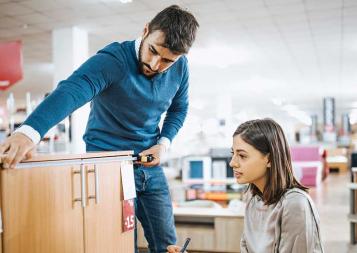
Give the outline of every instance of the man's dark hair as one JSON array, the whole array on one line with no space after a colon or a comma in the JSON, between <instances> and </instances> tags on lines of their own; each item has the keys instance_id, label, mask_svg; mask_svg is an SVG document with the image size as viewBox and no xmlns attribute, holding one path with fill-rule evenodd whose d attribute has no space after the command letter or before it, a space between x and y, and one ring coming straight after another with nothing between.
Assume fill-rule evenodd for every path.
<instances>
[{"instance_id":1,"label":"man's dark hair","mask_svg":"<svg viewBox=\"0 0 357 253\"><path fill-rule=\"evenodd\" d=\"M157 14L150 22L148 26L150 33L154 31L158 30L162 31L165 35L165 42L164 46L170 50L174 53L183 54L188 53L188 52L194 41L196 36L196 32L199 25L197 21L193 15L189 12L176 5L173 5L166 8Z\"/></svg>"}]
</instances>

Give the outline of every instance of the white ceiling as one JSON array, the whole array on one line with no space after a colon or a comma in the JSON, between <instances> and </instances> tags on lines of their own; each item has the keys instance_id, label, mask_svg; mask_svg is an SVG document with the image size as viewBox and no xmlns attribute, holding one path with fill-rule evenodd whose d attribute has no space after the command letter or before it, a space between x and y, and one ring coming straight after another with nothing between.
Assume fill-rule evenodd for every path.
<instances>
[{"instance_id":1,"label":"white ceiling","mask_svg":"<svg viewBox=\"0 0 357 253\"><path fill-rule=\"evenodd\" d=\"M191 99L194 112L207 117L216 110L215 101L222 101L221 96L232 97L233 113L237 117L242 117L242 111L249 117L275 116L282 120L293 120L290 116L274 103L272 99L297 106L308 114L322 112L322 98L327 95L336 97L338 114L357 108L357 56L357 0L183 0L179 1L163 0L135 0L125 5L118 0L42 0L20 1L0 0L0 41L22 40L24 47L25 78L7 92L0 95L0 99L4 99L9 91L14 92L16 98L24 97L24 92L30 91L36 96L42 95L51 89L53 68L51 64L51 31L56 28L76 25L89 31L91 55L110 42L134 39L140 35L144 25L159 11L169 5L175 3L186 7L196 15L200 25L197 41L190 53L191 75ZM216 94L221 94L217 100Z\"/></svg>"}]
</instances>

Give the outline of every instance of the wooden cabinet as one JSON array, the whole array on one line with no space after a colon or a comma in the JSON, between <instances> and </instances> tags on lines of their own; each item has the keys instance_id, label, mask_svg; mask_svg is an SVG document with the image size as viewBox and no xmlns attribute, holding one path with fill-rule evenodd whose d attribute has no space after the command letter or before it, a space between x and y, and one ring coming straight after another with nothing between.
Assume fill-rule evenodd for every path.
<instances>
[{"instance_id":1,"label":"wooden cabinet","mask_svg":"<svg viewBox=\"0 0 357 253\"><path fill-rule=\"evenodd\" d=\"M87 173L88 181L88 195L93 197L88 198L88 206L84 209L85 217L85 241L86 253L113 252L121 253L128 252L134 252L133 246L134 244L132 233L122 233L122 202L120 197L121 195L121 190L120 169L121 163L118 162L114 163L108 163L89 165L86 170L92 173ZM121 236L123 241L132 241L132 243L126 244L122 243L118 240L118 236ZM98 190L96 192L96 186Z\"/></svg>"},{"instance_id":2,"label":"wooden cabinet","mask_svg":"<svg viewBox=\"0 0 357 253\"><path fill-rule=\"evenodd\" d=\"M72 191L72 183L74 188L81 188L76 185L80 183L80 180L72 180L72 171L79 168L78 164L77 166L63 166L38 168L18 170L4 170L1 174L2 207L3 223L4 233L3 231L4 252L25 252L29 253L44 252L51 252L55 253L68 252L83 252L83 214L83 210L80 204L72 205L72 195L76 195L76 191Z\"/></svg>"},{"instance_id":3,"label":"wooden cabinet","mask_svg":"<svg viewBox=\"0 0 357 253\"><path fill-rule=\"evenodd\" d=\"M133 232L122 233L122 192L120 168L123 163L131 163L131 152L106 152L73 156L39 157L20 164L15 170L1 170L1 201L3 229L2 238L2 248L4 253L99 253L103 252L110 253L134 252L134 236Z\"/></svg>"}]
</instances>

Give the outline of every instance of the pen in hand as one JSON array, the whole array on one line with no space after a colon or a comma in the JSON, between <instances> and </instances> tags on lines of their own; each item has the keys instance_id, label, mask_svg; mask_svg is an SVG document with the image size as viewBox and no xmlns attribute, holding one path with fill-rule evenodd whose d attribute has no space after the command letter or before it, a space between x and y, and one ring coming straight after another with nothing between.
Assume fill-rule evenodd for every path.
<instances>
[{"instance_id":1,"label":"pen in hand","mask_svg":"<svg viewBox=\"0 0 357 253\"><path fill-rule=\"evenodd\" d=\"M186 238L186 240L184 244L184 245L180 251L180 253L184 253L186 250L191 239L192 238Z\"/></svg>"}]
</instances>

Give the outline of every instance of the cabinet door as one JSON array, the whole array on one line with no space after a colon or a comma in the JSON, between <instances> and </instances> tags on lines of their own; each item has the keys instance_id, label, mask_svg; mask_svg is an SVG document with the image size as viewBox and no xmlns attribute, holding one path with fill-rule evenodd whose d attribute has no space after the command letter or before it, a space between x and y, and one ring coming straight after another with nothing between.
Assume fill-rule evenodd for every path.
<instances>
[{"instance_id":1,"label":"cabinet door","mask_svg":"<svg viewBox=\"0 0 357 253\"><path fill-rule=\"evenodd\" d=\"M115 253L134 252L134 235L133 231L122 233L122 191L120 167L122 162L117 162L99 163L95 165L91 165L87 166L87 184L88 182L87 193L89 195L87 206L84 210L85 214L85 231L86 253L99 253L103 252L108 253ZM97 186L97 202L94 196L96 195L96 188ZM97 172L95 176L95 168ZM96 181L96 175L97 177L97 184Z\"/></svg>"},{"instance_id":2,"label":"cabinet door","mask_svg":"<svg viewBox=\"0 0 357 253\"><path fill-rule=\"evenodd\" d=\"M242 218L222 217L215 217L215 230L216 236L215 238L216 250L220 251L229 252L240 252L240 239L243 233L244 221L243 216Z\"/></svg>"},{"instance_id":3,"label":"cabinet door","mask_svg":"<svg viewBox=\"0 0 357 253\"><path fill-rule=\"evenodd\" d=\"M83 209L80 202L74 202L73 199L81 197L81 178L79 174L75 174L74 171L79 171L79 166L64 166L56 167L53 166L49 167L34 167L30 169L25 169L5 170L1 171L1 185L3 225L3 248L5 253L79 253L84 252L83 227Z\"/></svg>"}]
</instances>

